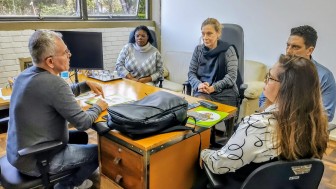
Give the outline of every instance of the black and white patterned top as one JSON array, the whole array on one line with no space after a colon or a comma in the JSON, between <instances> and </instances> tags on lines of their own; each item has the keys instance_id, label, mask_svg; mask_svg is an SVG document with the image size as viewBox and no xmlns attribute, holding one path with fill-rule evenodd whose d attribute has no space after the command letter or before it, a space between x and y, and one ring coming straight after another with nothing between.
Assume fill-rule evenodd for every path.
<instances>
[{"instance_id":1,"label":"black and white patterned top","mask_svg":"<svg viewBox=\"0 0 336 189\"><path fill-rule=\"evenodd\" d=\"M236 131L229 140L226 145L219 150L214 150L206 149L201 151L201 157L204 162L213 173L218 174L223 174L229 172L234 172L238 169L252 162L257 163L265 162L277 157L277 152L273 144L273 138L276 121L272 113L278 109L275 105L271 105L262 112L253 114L244 118L240 124Z\"/></svg>"}]
</instances>

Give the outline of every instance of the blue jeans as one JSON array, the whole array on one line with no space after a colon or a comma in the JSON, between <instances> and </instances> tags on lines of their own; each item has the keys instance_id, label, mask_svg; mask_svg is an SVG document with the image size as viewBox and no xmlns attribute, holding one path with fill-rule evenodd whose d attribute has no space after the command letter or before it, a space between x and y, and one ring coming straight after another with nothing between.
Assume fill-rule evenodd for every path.
<instances>
[{"instance_id":1,"label":"blue jeans","mask_svg":"<svg viewBox=\"0 0 336 189\"><path fill-rule=\"evenodd\" d=\"M65 148L54 156L50 161L50 166L49 173L53 174L64 171L69 169L78 168L77 172L65 178L59 182L58 188L73 188L73 186L77 186L81 184L84 180L91 176L91 175L98 167L98 146L94 144L68 144Z\"/></svg>"}]
</instances>

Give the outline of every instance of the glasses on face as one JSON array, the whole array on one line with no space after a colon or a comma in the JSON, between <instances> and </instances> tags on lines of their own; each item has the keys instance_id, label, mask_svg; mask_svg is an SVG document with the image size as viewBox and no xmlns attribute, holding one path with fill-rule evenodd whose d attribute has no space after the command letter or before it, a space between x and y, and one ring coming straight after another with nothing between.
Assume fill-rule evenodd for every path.
<instances>
[{"instance_id":1,"label":"glasses on face","mask_svg":"<svg viewBox=\"0 0 336 189\"><path fill-rule=\"evenodd\" d=\"M57 56L66 56L64 55L71 57L72 54L71 53L69 49L66 49L62 54L58 55L51 55L45 58L46 59L51 58Z\"/></svg>"},{"instance_id":2,"label":"glasses on face","mask_svg":"<svg viewBox=\"0 0 336 189\"><path fill-rule=\"evenodd\" d=\"M58 55L51 55L45 58L46 59L51 58L57 56L66 56L64 55L71 57L72 54L71 53L69 49L66 49L62 54Z\"/></svg>"},{"instance_id":3,"label":"glasses on face","mask_svg":"<svg viewBox=\"0 0 336 189\"><path fill-rule=\"evenodd\" d=\"M271 80L277 82L281 82L278 80L273 78L270 74L270 72L268 72L265 77L265 83L268 83L270 79Z\"/></svg>"},{"instance_id":4,"label":"glasses on face","mask_svg":"<svg viewBox=\"0 0 336 189\"><path fill-rule=\"evenodd\" d=\"M67 49L60 55L55 55L53 56L58 56L71 55L71 53L69 49Z\"/></svg>"}]
</instances>

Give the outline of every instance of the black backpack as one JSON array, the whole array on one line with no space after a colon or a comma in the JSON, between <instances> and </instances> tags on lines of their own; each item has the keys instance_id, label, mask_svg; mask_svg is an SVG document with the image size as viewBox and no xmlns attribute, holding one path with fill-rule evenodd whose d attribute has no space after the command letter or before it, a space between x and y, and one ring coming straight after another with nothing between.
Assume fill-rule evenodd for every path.
<instances>
[{"instance_id":1,"label":"black backpack","mask_svg":"<svg viewBox=\"0 0 336 189\"><path fill-rule=\"evenodd\" d=\"M151 135L168 132L180 130L192 130L193 128L185 126L187 119L188 102L183 98L173 94L163 91L159 91L147 96L140 100L130 103L111 106L107 109L108 111L108 115L107 124L110 129L115 129L128 136L134 139L138 139L146 137Z\"/></svg>"}]
</instances>

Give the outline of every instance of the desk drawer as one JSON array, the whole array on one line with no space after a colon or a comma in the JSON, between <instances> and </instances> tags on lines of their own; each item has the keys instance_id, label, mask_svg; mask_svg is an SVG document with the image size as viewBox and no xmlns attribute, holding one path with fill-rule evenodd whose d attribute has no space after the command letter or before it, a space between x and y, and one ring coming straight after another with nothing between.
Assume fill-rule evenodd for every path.
<instances>
[{"instance_id":1,"label":"desk drawer","mask_svg":"<svg viewBox=\"0 0 336 189\"><path fill-rule=\"evenodd\" d=\"M100 137L101 159L101 165L102 165L101 169L102 173L117 183L121 186L126 189L138 189L143 188L144 184L144 162L142 156L113 141L110 140L105 137Z\"/></svg>"}]
</instances>

